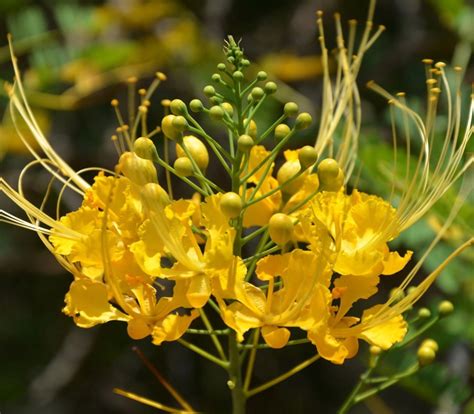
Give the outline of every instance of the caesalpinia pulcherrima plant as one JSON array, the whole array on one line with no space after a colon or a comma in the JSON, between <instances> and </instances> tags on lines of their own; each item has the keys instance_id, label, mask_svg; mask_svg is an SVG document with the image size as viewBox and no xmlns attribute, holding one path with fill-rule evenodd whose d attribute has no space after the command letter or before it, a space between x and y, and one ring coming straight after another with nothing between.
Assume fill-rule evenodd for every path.
<instances>
[{"instance_id":1,"label":"caesalpinia pulcherrima plant","mask_svg":"<svg viewBox=\"0 0 474 414\"><path fill-rule=\"evenodd\" d=\"M155 345L174 340L227 370L235 414L244 412L246 399L293 375L321 357L338 365L357 355L361 340L369 343L374 357L404 340L409 328L403 314L420 298L451 259L472 244L472 239L458 248L435 272L412 284L424 260L414 265L392 296L355 313L352 306L373 297L387 278L403 270L412 257L411 250L401 255L391 250L388 243L421 218L471 165L463 153L472 134L472 96L467 124L461 125L460 68L453 68L457 78L454 88L448 83L444 64L426 60L428 107L424 119L407 105L402 93L394 97L373 82L369 87L387 98L393 115L403 119L403 128L393 127L394 148L402 140L409 149L419 148L414 165L408 160L402 176L395 156L394 168L383 176L394 184L390 200L359 191L350 179L356 162L361 117L360 99L356 80L364 55L384 29L374 30L372 20L375 2L371 2L367 21L356 43L356 21L349 21L349 34L344 38L340 17L336 14L337 43L334 76L330 75L330 59L324 35L322 13L317 15L323 67L323 96L317 137L314 146L282 150L298 141L298 132L309 127L313 118L291 102L285 104L282 115L265 129L253 120L262 105L278 88L262 71L250 82L244 76L249 63L238 43L230 36L224 47L226 63L219 63L211 85L204 87L209 106L194 98L188 105L178 99L162 102L166 110L160 126L149 132L147 117L151 96L166 76L159 72L148 90L139 90L140 106L129 113L126 124L117 100L111 101L120 125L112 139L119 156L115 172L99 168L74 171L55 151L39 129L27 101L14 55L15 83L8 88L13 119L21 117L31 131L42 151L29 147L35 159L24 168L17 190L1 179L1 191L27 213L28 221L2 211L2 220L37 232L43 243L73 277L63 310L78 326L87 328L110 321L125 322L129 337L138 340L149 336ZM252 371L258 349L310 343L314 346L314 356L265 384L252 387ZM41 206L35 206L26 197L21 186L27 170L41 164L59 184L56 217L45 214L43 206L53 191L51 185ZM432 149L438 103L443 98L447 102L448 117L442 149L435 157ZM193 113L201 113L221 124L229 136L226 144L205 131ZM83 199L81 207L64 215L60 213L61 199L65 190L77 192ZM181 411L120 390L122 394L170 412L193 412L190 406L176 393ZM200 334L209 334L216 352L201 349L187 338ZM216 182L205 172L210 162L218 164L227 179ZM184 182L191 190L187 199L172 189L172 174ZM426 343L419 351L420 364L434 357L436 344ZM358 387L341 409L341 414L361 399ZM213 327L206 313L218 312L222 327ZM81 173L97 169L93 183L86 182ZM278 158L283 150L284 162L277 168Z\"/></svg>"}]
</instances>

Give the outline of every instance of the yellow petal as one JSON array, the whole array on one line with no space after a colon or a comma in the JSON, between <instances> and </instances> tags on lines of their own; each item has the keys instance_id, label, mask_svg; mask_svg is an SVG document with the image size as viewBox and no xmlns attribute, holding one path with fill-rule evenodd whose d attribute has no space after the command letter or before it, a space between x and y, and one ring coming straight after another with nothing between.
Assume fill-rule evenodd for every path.
<instances>
[{"instance_id":1,"label":"yellow petal","mask_svg":"<svg viewBox=\"0 0 474 414\"><path fill-rule=\"evenodd\" d=\"M398 315L389 320L368 329L363 330L359 337L374 345L378 346L384 350L388 349L394 344L403 340L407 332L407 324L401 315ZM377 305L364 311L362 318L362 323L370 321L383 305Z\"/></svg>"},{"instance_id":2,"label":"yellow petal","mask_svg":"<svg viewBox=\"0 0 474 414\"><path fill-rule=\"evenodd\" d=\"M72 282L70 289L65 298L66 305L63 310L64 313L73 317L76 324L81 327L86 328L113 320L128 320L127 316L111 305L108 301L108 293L106 285L102 283L93 281L89 279L82 279Z\"/></svg>"},{"instance_id":3,"label":"yellow petal","mask_svg":"<svg viewBox=\"0 0 474 414\"><path fill-rule=\"evenodd\" d=\"M195 276L190 279L190 281L186 296L191 306L195 308L200 308L204 306L207 302L210 296L211 292L211 288L209 279L206 274L202 273Z\"/></svg>"},{"instance_id":4,"label":"yellow petal","mask_svg":"<svg viewBox=\"0 0 474 414\"><path fill-rule=\"evenodd\" d=\"M402 258L397 252L390 252L383 262L383 268L382 275L391 275L396 273L403 269L410 259L411 259L413 252L408 250Z\"/></svg>"},{"instance_id":5,"label":"yellow petal","mask_svg":"<svg viewBox=\"0 0 474 414\"><path fill-rule=\"evenodd\" d=\"M153 344L157 345L161 345L162 341L174 341L180 338L186 331L194 319L196 319L199 315L198 311L193 310L189 315L180 316L176 314L171 314L162 320L156 323L153 329L152 334L152 340Z\"/></svg>"},{"instance_id":6,"label":"yellow petal","mask_svg":"<svg viewBox=\"0 0 474 414\"><path fill-rule=\"evenodd\" d=\"M285 328L280 328L273 326L262 326L261 331L262 335L266 343L272 348L278 349L283 347L287 344L290 337L290 331Z\"/></svg>"}]
</instances>

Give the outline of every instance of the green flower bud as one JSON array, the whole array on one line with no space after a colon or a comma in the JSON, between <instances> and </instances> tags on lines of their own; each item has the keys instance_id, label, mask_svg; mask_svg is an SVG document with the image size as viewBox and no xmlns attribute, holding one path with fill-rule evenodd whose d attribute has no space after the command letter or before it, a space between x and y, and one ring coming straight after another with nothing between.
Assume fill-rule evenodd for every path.
<instances>
[{"instance_id":1,"label":"green flower bud","mask_svg":"<svg viewBox=\"0 0 474 414\"><path fill-rule=\"evenodd\" d=\"M146 183L142 188L141 192L141 196L145 203L150 209L154 209L158 206L164 206L170 203L169 195L159 184L155 183Z\"/></svg>"},{"instance_id":2,"label":"green flower bud","mask_svg":"<svg viewBox=\"0 0 474 414\"><path fill-rule=\"evenodd\" d=\"M299 160L289 160L282 164L282 165L278 171L277 176L278 184L282 185L287 182L291 179L301 171L301 166ZM304 173L302 174L297 178L296 178L281 189L281 191L287 194L295 194L301 187L305 179Z\"/></svg>"},{"instance_id":3,"label":"green flower bud","mask_svg":"<svg viewBox=\"0 0 474 414\"><path fill-rule=\"evenodd\" d=\"M220 63L217 65L217 69L220 71L224 71L226 70L226 66L225 63Z\"/></svg>"},{"instance_id":4,"label":"green flower bud","mask_svg":"<svg viewBox=\"0 0 474 414\"><path fill-rule=\"evenodd\" d=\"M186 120L183 116L175 116L173 120L172 121L172 125L177 131L182 132L188 127L188 124Z\"/></svg>"},{"instance_id":5,"label":"green flower bud","mask_svg":"<svg viewBox=\"0 0 474 414\"><path fill-rule=\"evenodd\" d=\"M266 72L264 71L259 71L257 74L257 78L259 81L263 81L267 79L268 76Z\"/></svg>"},{"instance_id":6,"label":"green flower bud","mask_svg":"<svg viewBox=\"0 0 474 414\"><path fill-rule=\"evenodd\" d=\"M203 110L203 105L200 99L194 99L190 102L189 106L191 110L192 111L197 113Z\"/></svg>"},{"instance_id":7,"label":"green flower bud","mask_svg":"<svg viewBox=\"0 0 474 414\"><path fill-rule=\"evenodd\" d=\"M326 158L319 163L317 170L320 180L325 182L334 180L337 176L339 172L339 166L336 160L330 158Z\"/></svg>"},{"instance_id":8,"label":"green flower bud","mask_svg":"<svg viewBox=\"0 0 474 414\"><path fill-rule=\"evenodd\" d=\"M453 303L447 300L444 300L439 304L438 309L440 316L446 316L450 314L454 311L454 307Z\"/></svg>"},{"instance_id":9,"label":"green flower bud","mask_svg":"<svg viewBox=\"0 0 474 414\"><path fill-rule=\"evenodd\" d=\"M220 105L222 103L222 99L216 96L212 96L214 97L210 97L209 100L212 105Z\"/></svg>"},{"instance_id":10,"label":"green flower bud","mask_svg":"<svg viewBox=\"0 0 474 414\"><path fill-rule=\"evenodd\" d=\"M214 96L216 92L214 87L212 85L208 85L203 88L203 90L204 94L208 97L210 97Z\"/></svg>"},{"instance_id":11,"label":"green flower bud","mask_svg":"<svg viewBox=\"0 0 474 414\"><path fill-rule=\"evenodd\" d=\"M218 73L214 73L211 78L212 80L213 81L217 83L221 81L221 77Z\"/></svg>"},{"instance_id":12,"label":"green flower bud","mask_svg":"<svg viewBox=\"0 0 474 414\"><path fill-rule=\"evenodd\" d=\"M274 94L277 90L277 84L274 82L267 82L264 87L265 92L270 95L270 94Z\"/></svg>"},{"instance_id":13,"label":"green flower bud","mask_svg":"<svg viewBox=\"0 0 474 414\"><path fill-rule=\"evenodd\" d=\"M238 139L237 146L238 144L238 149L242 152L246 152L250 150L253 146L254 145L254 141L252 137L248 135L241 135Z\"/></svg>"},{"instance_id":14,"label":"green flower bud","mask_svg":"<svg viewBox=\"0 0 474 414\"><path fill-rule=\"evenodd\" d=\"M173 99L170 104L170 108L171 112L175 115L183 115L187 113L187 109L185 104L182 100L178 99Z\"/></svg>"},{"instance_id":15,"label":"green flower bud","mask_svg":"<svg viewBox=\"0 0 474 414\"><path fill-rule=\"evenodd\" d=\"M405 294L403 290L397 287L392 289L391 289L389 293L389 297L394 299L397 302L401 300L405 297Z\"/></svg>"},{"instance_id":16,"label":"green flower bud","mask_svg":"<svg viewBox=\"0 0 474 414\"><path fill-rule=\"evenodd\" d=\"M299 150L298 154L298 158L302 167L302 168L306 169L312 166L316 163L318 158L318 154L315 148L311 146L304 146Z\"/></svg>"},{"instance_id":17,"label":"green flower bud","mask_svg":"<svg viewBox=\"0 0 474 414\"><path fill-rule=\"evenodd\" d=\"M134 183L141 186L150 183L157 183L158 181L156 168L151 160L141 158L133 152L124 152L120 157L116 168L117 172L121 173Z\"/></svg>"},{"instance_id":18,"label":"green flower bud","mask_svg":"<svg viewBox=\"0 0 474 414\"><path fill-rule=\"evenodd\" d=\"M233 192L229 192L224 194L223 194L220 200L220 206L221 210L227 218L235 218L239 216L242 210L243 204L242 206L242 201L241 197L237 194Z\"/></svg>"},{"instance_id":19,"label":"green flower bud","mask_svg":"<svg viewBox=\"0 0 474 414\"><path fill-rule=\"evenodd\" d=\"M258 101L262 99L265 94L264 90L263 89L259 87L256 87L252 89L251 93L251 97L256 101Z\"/></svg>"},{"instance_id":20,"label":"green flower bud","mask_svg":"<svg viewBox=\"0 0 474 414\"><path fill-rule=\"evenodd\" d=\"M270 218L268 227L269 235L273 242L279 245L283 245L292 239L293 234L294 226L292 219L287 215L282 213L276 213Z\"/></svg>"},{"instance_id":21,"label":"green flower bud","mask_svg":"<svg viewBox=\"0 0 474 414\"><path fill-rule=\"evenodd\" d=\"M174 115L167 115L162 119L161 126L163 132L166 137L172 140L174 140L178 139L181 135L180 131L175 128L173 124L173 120L177 117Z\"/></svg>"},{"instance_id":22,"label":"green flower bud","mask_svg":"<svg viewBox=\"0 0 474 414\"><path fill-rule=\"evenodd\" d=\"M381 348L378 346L372 345L371 347L370 345L369 351L371 355L376 356L380 355L382 352L382 348Z\"/></svg>"},{"instance_id":23,"label":"green flower bud","mask_svg":"<svg viewBox=\"0 0 474 414\"><path fill-rule=\"evenodd\" d=\"M187 136L183 137L183 144L176 144L176 153L178 158L187 157L186 153L182 147L184 145L201 171L204 171L207 167L209 163L209 156L208 151L206 147L201 140L196 137L192 135Z\"/></svg>"},{"instance_id":24,"label":"green flower bud","mask_svg":"<svg viewBox=\"0 0 474 414\"><path fill-rule=\"evenodd\" d=\"M435 360L436 354L434 350L430 347L425 346L421 346L417 351L417 355L420 366L426 366L430 364Z\"/></svg>"},{"instance_id":25,"label":"green flower bud","mask_svg":"<svg viewBox=\"0 0 474 414\"><path fill-rule=\"evenodd\" d=\"M235 71L233 74L233 76L234 80L238 81L242 81L244 78L244 74L240 71Z\"/></svg>"},{"instance_id":26,"label":"green flower bud","mask_svg":"<svg viewBox=\"0 0 474 414\"><path fill-rule=\"evenodd\" d=\"M210 117L216 120L221 120L224 116L224 111L222 107L217 105L215 105L211 107L209 111L209 115L212 116Z\"/></svg>"},{"instance_id":27,"label":"green flower bud","mask_svg":"<svg viewBox=\"0 0 474 414\"><path fill-rule=\"evenodd\" d=\"M187 177L193 175L193 168L192 163L190 159L186 157L180 157L176 159L174 163L174 167L178 175L182 177Z\"/></svg>"},{"instance_id":28,"label":"green flower bud","mask_svg":"<svg viewBox=\"0 0 474 414\"><path fill-rule=\"evenodd\" d=\"M306 129L310 126L312 122L312 118L310 114L306 112L302 113L300 113L297 117L295 123L295 128L298 130Z\"/></svg>"},{"instance_id":29,"label":"green flower bud","mask_svg":"<svg viewBox=\"0 0 474 414\"><path fill-rule=\"evenodd\" d=\"M418 317L424 319L430 318L431 316L431 311L427 308L423 307L418 310Z\"/></svg>"},{"instance_id":30,"label":"green flower bud","mask_svg":"<svg viewBox=\"0 0 474 414\"><path fill-rule=\"evenodd\" d=\"M434 340L430 338L423 340L422 344L421 342L421 347L428 347L432 349L435 353L438 352L439 348L438 343Z\"/></svg>"},{"instance_id":31,"label":"green flower bud","mask_svg":"<svg viewBox=\"0 0 474 414\"><path fill-rule=\"evenodd\" d=\"M156 148L152 140L146 137L138 137L133 144L133 149L135 153L141 158L151 160L155 159Z\"/></svg>"},{"instance_id":32,"label":"green flower bud","mask_svg":"<svg viewBox=\"0 0 474 414\"><path fill-rule=\"evenodd\" d=\"M243 59L242 58L241 63L243 67L248 67L250 65L250 61L247 59Z\"/></svg>"},{"instance_id":33,"label":"green flower bud","mask_svg":"<svg viewBox=\"0 0 474 414\"><path fill-rule=\"evenodd\" d=\"M223 102L221 105L221 106L224 110L226 112L232 117L233 113L233 106L228 102Z\"/></svg>"},{"instance_id":34,"label":"green flower bud","mask_svg":"<svg viewBox=\"0 0 474 414\"><path fill-rule=\"evenodd\" d=\"M284 114L288 117L294 117L298 114L299 108L297 104L293 102L289 102L285 104L284 109Z\"/></svg>"},{"instance_id":35,"label":"green flower bud","mask_svg":"<svg viewBox=\"0 0 474 414\"><path fill-rule=\"evenodd\" d=\"M274 133L275 139L279 141L285 138L291 131L290 127L288 125L284 124L280 124L275 128Z\"/></svg>"}]
</instances>

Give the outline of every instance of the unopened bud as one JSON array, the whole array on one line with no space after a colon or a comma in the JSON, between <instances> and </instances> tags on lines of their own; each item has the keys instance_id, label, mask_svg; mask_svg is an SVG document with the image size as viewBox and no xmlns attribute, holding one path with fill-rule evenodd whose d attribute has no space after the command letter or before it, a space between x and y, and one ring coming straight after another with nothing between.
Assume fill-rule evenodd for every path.
<instances>
[{"instance_id":1,"label":"unopened bud","mask_svg":"<svg viewBox=\"0 0 474 414\"><path fill-rule=\"evenodd\" d=\"M439 304L438 309L440 316L446 316L450 314L454 311L454 307L453 303L447 300L444 300Z\"/></svg>"},{"instance_id":2,"label":"unopened bud","mask_svg":"<svg viewBox=\"0 0 474 414\"><path fill-rule=\"evenodd\" d=\"M418 310L418 317L422 319L426 319L431 317L431 311L427 308L423 307Z\"/></svg>"},{"instance_id":3,"label":"unopened bud","mask_svg":"<svg viewBox=\"0 0 474 414\"><path fill-rule=\"evenodd\" d=\"M175 160L175 161L173 166L179 176L183 177L187 177L193 175L193 168L192 163L190 159L186 157L180 157Z\"/></svg>"},{"instance_id":4,"label":"unopened bud","mask_svg":"<svg viewBox=\"0 0 474 414\"><path fill-rule=\"evenodd\" d=\"M292 219L287 215L282 213L276 213L270 218L269 223L268 231L272 241L279 245L283 245L292 239L293 234L294 226Z\"/></svg>"},{"instance_id":5,"label":"unopened bud","mask_svg":"<svg viewBox=\"0 0 474 414\"><path fill-rule=\"evenodd\" d=\"M174 115L166 115L162 120L161 124L161 128L163 132L166 137L173 140L177 140L181 135L180 131L176 129L173 125L173 120L177 117Z\"/></svg>"},{"instance_id":6,"label":"unopened bud","mask_svg":"<svg viewBox=\"0 0 474 414\"><path fill-rule=\"evenodd\" d=\"M289 102L284 105L284 114L288 117L294 117L298 114L299 108L297 104L293 102Z\"/></svg>"},{"instance_id":7,"label":"unopened bud","mask_svg":"<svg viewBox=\"0 0 474 414\"><path fill-rule=\"evenodd\" d=\"M240 71L235 71L232 76L233 76L233 78L237 81L242 81L244 78L244 76L242 72Z\"/></svg>"},{"instance_id":8,"label":"unopened bud","mask_svg":"<svg viewBox=\"0 0 474 414\"><path fill-rule=\"evenodd\" d=\"M241 152L246 152L250 150L254 145L254 141L252 137L244 134L239 137L237 142L238 148Z\"/></svg>"},{"instance_id":9,"label":"unopened bud","mask_svg":"<svg viewBox=\"0 0 474 414\"><path fill-rule=\"evenodd\" d=\"M233 113L233 106L228 102L223 102L221 105L225 112L227 112L230 117L232 117Z\"/></svg>"},{"instance_id":10,"label":"unopened bud","mask_svg":"<svg viewBox=\"0 0 474 414\"><path fill-rule=\"evenodd\" d=\"M192 111L196 113L202 111L203 107L202 101L198 99L194 99L190 102L189 106L191 110Z\"/></svg>"},{"instance_id":11,"label":"unopened bud","mask_svg":"<svg viewBox=\"0 0 474 414\"><path fill-rule=\"evenodd\" d=\"M214 87L212 85L208 85L203 88L203 90L204 94L208 97L210 97L214 96L216 92Z\"/></svg>"},{"instance_id":12,"label":"unopened bud","mask_svg":"<svg viewBox=\"0 0 474 414\"><path fill-rule=\"evenodd\" d=\"M289 160L284 163L280 168L277 174L277 179L279 184L282 185L289 181L298 174L301 170L301 166L299 160ZM301 187L303 183L305 178L303 174L294 179L289 183L282 187L281 191L287 194L293 194L297 192Z\"/></svg>"},{"instance_id":13,"label":"unopened bud","mask_svg":"<svg viewBox=\"0 0 474 414\"><path fill-rule=\"evenodd\" d=\"M257 74L257 78L259 81L263 81L267 79L268 76L266 72L264 71L259 71Z\"/></svg>"},{"instance_id":14,"label":"unopened bud","mask_svg":"<svg viewBox=\"0 0 474 414\"><path fill-rule=\"evenodd\" d=\"M248 128L248 135L249 135L254 139L256 139L258 130L257 129L257 125L254 120L250 120L250 122ZM244 119L244 123L246 123L248 119Z\"/></svg>"},{"instance_id":15,"label":"unopened bud","mask_svg":"<svg viewBox=\"0 0 474 414\"><path fill-rule=\"evenodd\" d=\"M201 171L205 171L209 163L209 156L208 151L206 147L201 140L194 136L189 135L184 137L183 138L183 144ZM180 144L176 144L176 153L178 158L187 157L186 153Z\"/></svg>"},{"instance_id":16,"label":"unopened bud","mask_svg":"<svg viewBox=\"0 0 474 414\"><path fill-rule=\"evenodd\" d=\"M438 343L434 340L430 338L423 340L422 344L421 342L421 347L427 347L432 348L435 353L438 352L439 348Z\"/></svg>"},{"instance_id":17,"label":"unopened bud","mask_svg":"<svg viewBox=\"0 0 474 414\"><path fill-rule=\"evenodd\" d=\"M291 130L289 126L286 124L280 124L275 128L274 133L275 139L279 141L283 139L289 134Z\"/></svg>"},{"instance_id":18,"label":"unopened bud","mask_svg":"<svg viewBox=\"0 0 474 414\"><path fill-rule=\"evenodd\" d=\"M306 129L310 126L312 122L312 118L310 114L306 112L303 112L298 115L295 122L295 129L300 130Z\"/></svg>"},{"instance_id":19,"label":"unopened bud","mask_svg":"<svg viewBox=\"0 0 474 414\"><path fill-rule=\"evenodd\" d=\"M156 168L151 160L141 158L132 152L125 152L120 156L117 168L117 172L121 173L135 184L140 185L144 185L148 183L158 183Z\"/></svg>"},{"instance_id":20,"label":"unopened bud","mask_svg":"<svg viewBox=\"0 0 474 414\"><path fill-rule=\"evenodd\" d=\"M434 360L436 356L436 352L430 347L426 346L422 346L417 350L417 355L419 363L421 366L425 366L431 364Z\"/></svg>"},{"instance_id":21,"label":"unopened bud","mask_svg":"<svg viewBox=\"0 0 474 414\"><path fill-rule=\"evenodd\" d=\"M209 113L210 117L216 120L221 120L224 116L224 111L222 107L217 105L214 105L209 109Z\"/></svg>"},{"instance_id":22,"label":"unopened bud","mask_svg":"<svg viewBox=\"0 0 474 414\"><path fill-rule=\"evenodd\" d=\"M175 115L183 115L187 113L187 109L185 104L182 100L178 99L173 99L170 104L170 108L171 112Z\"/></svg>"},{"instance_id":23,"label":"unopened bud","mask_svg":"<svg viewBox=\"0 0 474 414\"><path fill-rule=\"evenodd\" d=\"M188 124L185 118L184 117L179 115L180 116L175 116L173 120L172 118L172 125L177 131L182 132L187 129L188 125Z\"/></svg>"},{"instance_id":24,"label":"unopened bud","mask_svg":"<svg viewBox=\"0 0 474 414\"><path fill-rule=\"evenodd\" d=\"M155 160L156 148L153 142L150 138L144 137L140 137L135 140L133 146L134 152L141 158L151 160Z\"/></svg>"},{"instance_id":25,"label":"unopened bud","mask_svg":"<svg viewBox=\"0 0 474 414\"><path fill-rule=\"evenodd\" d=\"M225 216L229 218L235 218L239 216L242 210L242 201L241 197L237 194L233 192L229 192L224 194L223 194L220 200L220 207Z\"/></svg>"},{"instance_id":26,"label":"unopened bud","mask_svg":"<svg viewBox=\"0 0 474 414\"><path fill-rule=\"evenodd\" d=\"M298 158L302 167L302 168L306 169L312 166L316 163L318 158L318 154L315 148L311 146L303 146L298 152Z\"/></svg>"},{"instance_id":27,"label":"unopened bud","mask_svg":"<svg viewBox=\"0 0 474 414\"><path fill-rule=\"evenodd\" d=\"M269 95L274 94L277 90L277 84L274 82L270 82L272 81L268 82L267 82L264 87L265 92Z\"/></svg>"},{"instance_id":28,"label":"unopened bud","mask_svg":"<svg viewBox=\"0 0 474 414\"><path fill-rule=\"evenodd\" d=\"M164 206L170 203L169 195L167 193L159 184L155 183L148 183L142 188L141 193L142 200L144 201L146 206L152 210L159 206Z\"/></svg>"},{"instance_id":29,"label":"unopened bud","mask_svg":"<svg viewBox=\"0 0 474 414\"><path fill-rule=\"evenodd\" d=\"M258 87L254 87L251 92L251 95L254 100L257 101L261 100L265 94L264 90L262 88Z\"/></svg>"}]
</instances>

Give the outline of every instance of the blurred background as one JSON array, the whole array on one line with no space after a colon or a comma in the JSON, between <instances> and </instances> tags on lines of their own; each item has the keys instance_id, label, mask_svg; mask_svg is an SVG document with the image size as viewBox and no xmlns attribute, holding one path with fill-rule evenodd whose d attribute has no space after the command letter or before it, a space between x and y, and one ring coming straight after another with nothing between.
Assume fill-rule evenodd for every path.
<instances>
[{"instance_id":1,"label":"blurred background","mask_svg":"<svg viewBox=\"0 0 474 414\"><path fill-rule=\"evenodd\" d=\"M147 87L157 70L167 73L168 79L158 90L152 104L150 121L158 126L162 112L160 99L204 97L202 90L222 58L222 39L229 34L242 39L243 48L254 65L251 71L265 70L279 85L279 91L260 116L262 124L279 116L282 102L293 100L317 119L321 93L321 68L315 23L315 10L324 9L328 44L334 46L333 12L340 11L343 19L365 20L368 1L331 0L206 0L1 0L0 5L0 79L13 80L6 35L11 32L30 103L42 128L60 154L76 169L92 166L113 168L117 158L110 139L117 125L109 100L127 97L126 79L136 75L139 87ZM200 359L178 344L166 344L157 348L146 339L137 343L128 338L124 324L114 323L82 331L60 312L71 279L55 261L35 235L0 223L0 412L7 414L151 413L157 411L111 393L116 386L171 405L172 399L131 349L135 344L198 411L226 414L229 406L225 372ZM380 179L380 162L391 159L389 118L385 101L367 89L364 84L372 78L391 92L406 91L410 104L420 109L425 101L424 67L420 60L427 57L463 66L467 70L463 101L467 103L474 72L469 52L474 40L474 11L468 0L380 0L374 21L388 28L366 57L359 80L363 104L363 128L361 136L359 188L385 195L389 190ZM473 254L472 250L451 263L421 304L434 310L444 297L455 303L455 313L426 334L439 342L441 349L437 363L353 409L353 413L383 414L398 413L468 414L474 412L473 384L474 380L474 289ZM321 360L293 378L250 400L248 413L334 413L363 371L367 352L365 345L357 358L337 367ZM23 166L31 160L16 134L8 112L5 94L0 95L0 174L14 185ZM454 190L423 220L402 235L395 247L414 249L418 258L437 232L455 198ZM256 384L272 378L310 355L315 349L311 345L258 353L255 375ZM461 241L472 235L474 203L468 200L451 230L435 249L423 267L425 273L435 268ZM34 200L39 200L48 182L47 175L36 169L26 181L26 193ZM416 347L409 351L390 354L383 369L387 372L415 360ZM298 147L314 140L318 123L297 143ZM0 208L16 211L1 198ZM70 200L71 208L77 207L77 200ZM395 286L400 278L387 282ZM447 120L441 116L440 127Z\"/></svg>"}]
</instances>

